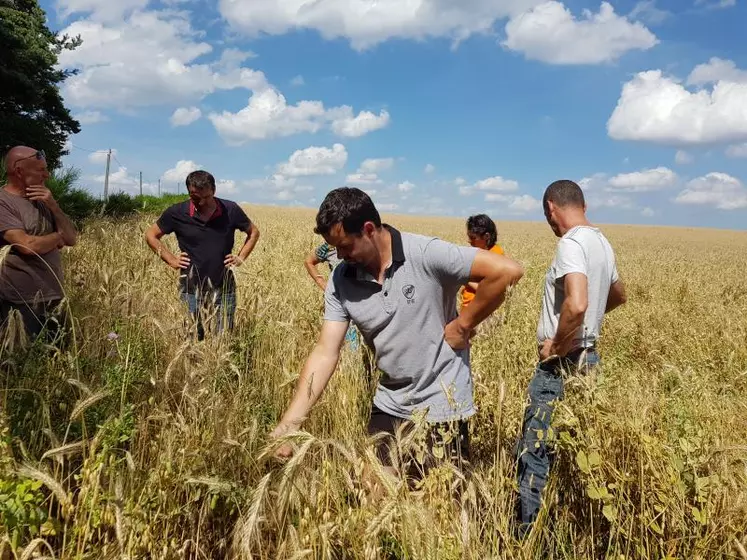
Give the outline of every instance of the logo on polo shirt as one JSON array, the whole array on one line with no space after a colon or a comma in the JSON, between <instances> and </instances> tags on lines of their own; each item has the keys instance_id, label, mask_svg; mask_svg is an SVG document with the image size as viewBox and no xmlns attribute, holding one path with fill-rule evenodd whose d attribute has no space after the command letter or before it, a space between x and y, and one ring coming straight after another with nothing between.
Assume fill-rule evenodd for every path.
<instances>
[{"instance_id":1,"label":"logo on polo shirt","mask_svg":"<svg viewBox=\"0 0 747 560\"><path fill-rule=\"evenodd\" d=\"M415 302L414 298L415 294L415 287L410 284L403 286L402 291L407 300L407 304L411 304Z\"/></svg>"}]
</instances>

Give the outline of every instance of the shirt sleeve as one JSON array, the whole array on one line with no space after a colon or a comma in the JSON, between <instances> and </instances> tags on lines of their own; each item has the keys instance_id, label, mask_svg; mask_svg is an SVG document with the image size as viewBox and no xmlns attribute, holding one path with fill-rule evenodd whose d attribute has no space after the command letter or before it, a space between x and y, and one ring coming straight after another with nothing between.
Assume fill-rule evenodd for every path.
<instances>
[{"instance_id":1,"label":"shirt sleeve","mask_svg":"<svg viewBox=\"0 0 747 560\"><path fill-rule=\"evenodd\" d=\"M327 262L329 256L330 248L329 244L325 242L318 246L316 250L316 256L320 262Z\"/></svg>"},{"instance_id":2,"label":"shirt sleeve","mask_svg":"<svg viewBox=\"0 0 747 560\"><path fill-rule=\"evenodd\" d=\"M325 293L325 304L324 321L349 322L350 318L341 300L337 285L338 277L345 267L338 267L328 281Z\"/></svg>"},{"instance_id":3,"label":"shirt sleeve","mask_svg":"<svg viewBox=\"0 0 747 560\"><path fill-rule=\"evenodd\" d=\"M1 235L10 230L19 229L25 231L25 227L19 214L13 210L11 206L3 202L0 202L0 235Z\"/></svg>"},{"instance_id":4,"label":"shirt sleeve","mask_svg":"<svg viewBox=\"0 0 747 560\"><path fill-rule=\"evenodd\" d=\"M243 209L236 203L233 208L233 221L235 229L243 232L247 232L250 228L252 223L251 221Z\"/></svg>"},{"instance_id":5,"label":"shirt sleeve","mask_svg":"<svg viewBox=\"0 0 747 560\"><path fill-rule=\"evenodd\" d=\"M469 281L472 266L478 249L472 247L460 246L438 239L432 239L425 247L423 255L426 269L434 276L451 285L461 286Z\"/></svg>"},{"instance_id":6,"label":"shirt sleeve","mask_svg":"<svg viewBox=\"0 0 747 560\"><path fill-rule=\"evenodd\" d=\"M588 276L587 265L585 255L583 249L579 243L572 239L567 239L563 238L558 244L556 255L556 263L555 274L556 280L562 278L568 274L575 273L580 273Z\"/></svg>"},{"instance_id":7,"label":"shirt sleeve","mask_svg":"<svg viewBox=\"0 0 747 560\"><path fill-rule=\"evenodd\" d=\"M611 281L611 285L619 281L619 275L617 265L614 261L613 265Z\"/></svg>"},{"instance_id":8,"label":"shirt sleeve","mask_svg":"<svg viewBox=\"0 0 747 560\"><path fill-rule=\"evenodd\" d=\"M173 233L175 229L174 212L173 207L169 207L161 215L156 223L159 228L163 234L169 234Z\"/></svg>"}]
</instances>

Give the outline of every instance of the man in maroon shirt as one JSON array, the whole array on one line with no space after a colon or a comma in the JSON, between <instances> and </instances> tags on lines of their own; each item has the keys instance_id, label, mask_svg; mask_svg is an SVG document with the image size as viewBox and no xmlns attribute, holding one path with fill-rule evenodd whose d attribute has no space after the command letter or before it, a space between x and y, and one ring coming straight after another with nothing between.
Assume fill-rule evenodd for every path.
<instances>
[{"instance_id":1,"label":"man in maroon shirt","mask_svg":"<svg viewBox=\"0 0 747 560\"><path fill-rule=\"evenodd\" d=\"M237 203L215 197L215 178L207 171L194 171L187 176L186 184L190 199L167 208L156 223L147 230L145 235L148 245L171 267L180 271L180 290L182 300L186 302L196 323L198 340L204 339L203 317L206 310L217 313L216 331L220 332L225 327L232 330L234 313L236 308L236 287L233 268L240 266L253 250L259 238L259 230ZM160 242L161 236L175 233L181 253L176 257ZM236 230L248 234L237 256L232 254Z\"/></svg>"}]
</instances>

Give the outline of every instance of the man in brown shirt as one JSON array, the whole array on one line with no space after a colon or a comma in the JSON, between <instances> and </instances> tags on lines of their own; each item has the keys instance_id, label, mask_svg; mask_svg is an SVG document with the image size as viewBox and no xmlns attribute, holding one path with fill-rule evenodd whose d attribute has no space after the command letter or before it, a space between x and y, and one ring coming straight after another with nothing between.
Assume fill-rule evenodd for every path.
<instances>
[{"instance_id":1,"label":"man in brown shirt","mask_svg":"<svg viewBox=\"0 0 747 560\"><path fill-rule=\"evenodd\" d=\"M60 208L49 189L44 184L49 176L44 152L23 146L16 146L8 152L5 158L7 182L0 191L0 248L11 247L0 263L0 332L4 331L13 311L19 312L29 337L36 338L42 330L63 297L60 248L76 244L77 233L72 223Z\"/></svg>"}]
</instances>

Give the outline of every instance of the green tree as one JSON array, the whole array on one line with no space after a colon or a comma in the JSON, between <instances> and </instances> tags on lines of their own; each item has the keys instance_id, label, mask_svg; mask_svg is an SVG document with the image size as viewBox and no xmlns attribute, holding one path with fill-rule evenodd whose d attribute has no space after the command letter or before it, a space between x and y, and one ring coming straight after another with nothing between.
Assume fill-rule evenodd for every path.
<instances>
[{"instance_id":1,"label":"green tree","mask_svg":"<svg viewBox=\"0 0 747 560\"><path fill-rule=\"evenodd\" d=\"M73 49L81 44L80 37L59 36L46 26L46 15L36 0L0 0L0 151L4 151L15 145L26 145L45 150L50 169L59 166L61 157L65 154L64 146L67 136L80 132L80 125L65 107L58 86L76 71L57 69L58 55L64 49Z\"/></svg>"}]
</instances>

